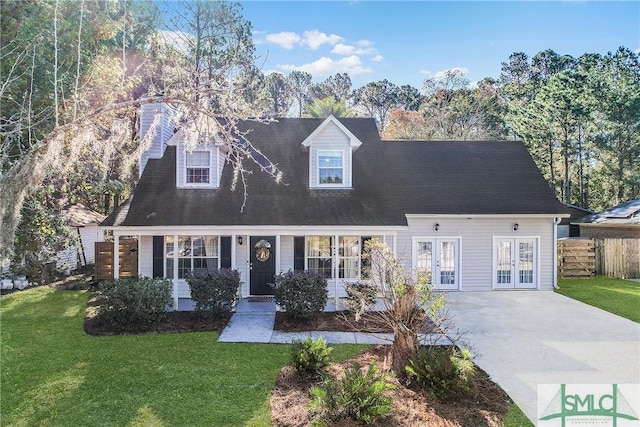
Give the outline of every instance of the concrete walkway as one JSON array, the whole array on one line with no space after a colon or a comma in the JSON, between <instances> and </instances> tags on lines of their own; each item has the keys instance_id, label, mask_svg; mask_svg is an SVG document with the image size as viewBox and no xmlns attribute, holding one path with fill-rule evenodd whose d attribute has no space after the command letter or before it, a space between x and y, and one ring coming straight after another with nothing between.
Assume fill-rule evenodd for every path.
<instances>
[{"instance_id":1,"label":"concrete walkway","mask_svg":"<svg viewBox=\"0 0 640 427\"><path fill-rule=\"evenodd\" d=\"M219 337L219 342L243 342L266 343L288 344L295 340L303 340L310 337L315 340L320 336L330 344L390 344L393 340L393 334L380 334L353 332L335 332L325 331L291 332L274 331L275 315L275 302L250 302L243 298L239 303L229 323ZM421 340L433 342L430 336L420 336ZM436 343L444 345L451 343L445 338Z\"/></svg>"},{"instance_id":2,"label":"concrete walkway","mask_svg":"<svg viewBox=\"0 0 640 427\"><path fill-rule=\"evenodd\" d=\"M473 345L476 355L476 363L490 375L509 395L535 424L537 420L537 384L640 384L640 324L631 321L550 291L494 291L449 293L447 297L447 306L455 324L461 330L468 331L466 338Z\"/></svg>"}]
</instances>

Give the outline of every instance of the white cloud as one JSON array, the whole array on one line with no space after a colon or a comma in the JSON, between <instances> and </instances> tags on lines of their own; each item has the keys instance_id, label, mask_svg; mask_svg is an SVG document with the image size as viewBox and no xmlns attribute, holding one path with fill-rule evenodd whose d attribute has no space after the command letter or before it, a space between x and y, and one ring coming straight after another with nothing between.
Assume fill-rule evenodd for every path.
<instances>
[{"instance_id":1,"label":"white cloud","mask_svg":"<svg viewBox=\"0 0 640 427\"><path fill-rule=\"evenodd\" d=\"M333 75L333 74L345 72L353 76L373 72L370 68L363 66L362 62L358 56L354 55L335 60L327 57L322 57L314 62L297 66L289 64L279 64L278 68L284 71L289 71L298 70L307 72L311 74L315 77L323 77Z\"/></svg>"},{"instance_id":2,"label":"white cloud","mask_svg":"<svg viewBox=\"0 0 640 427\"><path fill-rule=\"evenodd\" d=\"M421 72L419 73L427 76L431 76L433 73L431 71L424 69L422 69L418 72Z\"/></svg>"},{"instance_id":3,"label":"white cloud","mask_svg":"<svg viewBox=\"0 0 640 427\"><path fill-rule=\"evenodd\" d=\"M303 38L302 43L306 45L313 50L317 50L321 45L326 44L334 45L343 41L344 39L339 36L334 34L328 35L316 29L315 30L305 31L303 34Z\"/></svg>"},{"instance_id":4,"label":"white cloud","mask_svg":"<svg viewBox=\"0 0 640 427\"><path fill-rule=\"evenodd\" d=\"M332 53L340 55L374 55L378 53L374 47L372 42L368 40L361 40L351 44L347 44L339 43L334 46Z\"/></svg>"},{"instance_id":5,"label":"white cloud","mask_svg":"<svg viewBox=\"0 0 640 427\"><path fill-rule=\"evenodd\" d=\"M264 38L269 42L278 45L283 48L289 50L293 48L297 44L301 42L301 37L297 34L293 32L282 32L269 34Z\"/></svg>"},{"instance_id":6,"label":"white cloud","mask_svg":"<svg viewBox=\"0 0 640 427\"><path fill-rule=\"evenodd\" d=\"M375 62L380 62L384 60L384 57L381 55L379 54L370 59Z\"/></svg>"}]
</instances>

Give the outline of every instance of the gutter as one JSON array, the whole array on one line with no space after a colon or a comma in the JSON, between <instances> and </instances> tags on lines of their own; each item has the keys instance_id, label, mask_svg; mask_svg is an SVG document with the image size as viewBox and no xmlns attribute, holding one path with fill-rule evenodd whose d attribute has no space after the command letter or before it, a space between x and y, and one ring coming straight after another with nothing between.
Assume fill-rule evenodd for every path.
<instances>
[{"instance_id":1,"label":"gutter","mask_svg":"<svg viewBox=\"0 0 640 427\"><path fill-rule=\"evenodd\" d=\"M555 217L553 223L553 285L554 289L559 289L557 282L558 278L557 265L558 261L557 256L557 226L561 221L561 217Z\"/></svg>"}]
</instances>

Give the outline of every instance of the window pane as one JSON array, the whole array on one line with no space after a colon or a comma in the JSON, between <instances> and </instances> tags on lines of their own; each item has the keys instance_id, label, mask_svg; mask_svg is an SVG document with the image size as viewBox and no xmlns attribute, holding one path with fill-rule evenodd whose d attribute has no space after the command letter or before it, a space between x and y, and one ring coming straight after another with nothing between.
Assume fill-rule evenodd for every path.
<instances>
[{"instance_id":1,"label":"window pane","mask_svg":"<svg viewBox=\"0 0 640 427\"><path fill-rule=\"evenodd\" d=\"M191 259L189 258L179 258L178 261L178 278L182 279L186 277L186 273L190 271L191 271Z\"/></svg>"},{"instance_id":2,"label":"window pane","mask_svg":"<svg viewBox=\"0 0 640 427\"><path fill-rule=\"evenodd\" d=\"M346 278L353 279L358 278L358 258L341 258L339 265L339 278Z\"/></svg>"},{"instance_id":3,"label":"window pane","mask_svg":"<svg viewBox=\"0 0 640 427\"><path fill-rule=\"evenodd\" d=\"M319 167L324 168L342 168L342 152L327 152L319 153Z\"/></svg>"},{"instance_id":4,"label":"window pane","mask_svg":"<svg viewBox=\"0 0 640 427\"><path fill-rule=\"evenodd\" d=\"M356 257L360 255L360 240L358 236L339 236L339 255L349 257Z\"/></svg>"},{"instance_id":5,"label":"window pane","mask_svg":"<svg viewBox=\"0 0 640 427\"><path fill-rule=\"evenodd\" d=\"M307 236L307 255L310 257L331 257L331 244L332 238L329 236Z\"/></svg>"},{"instance_id":6,"label":"window pane","mask_svg":"<svg viewBox=\"0 0 640 427\"><path fill-rule=\"evenodd\" d=\"M165 278L168 278L173 279L174 275L174 260L172 257L166 259Z\"/></svg>"},{"instance_id":7,"label":"window pane","mask_svg":"<svg viewBox=\"0 0 640 427\"><path fill-rule=\"evenodd\" d=\"M319 169L319 182L322 184L340 184L343 182L342 173L342 169L335 169L332 168L328 169Z\"/></svg>"},{"instance_id":8,"label":"window pane","mask_svg":"<svg viewBox=\"0 0 640 427\"><path fill-rule=\"evenodd\" d=\"M190 256L192 251L191 237L185 236L179 236L178 239L178 255L179 257Z\"/></svg>"},{"instance_id":9,"label":"window pane","mask_svg":"<svg viewBox=\"0 0 640 427\"><path fill-rule=\"evenodd\" d=\"M210 164L210 155L208 151L195 151L191 152L186 152L186 167L196 167L209 168Z\"/></svg>"},{"instance_id":10,"label":"window pane","mask_svg":"<svg viewBox=\"0 0 640 427\"><path fill-rule=\"evenodd\" d=\"M422 270L428 272L432 272L432 242L417 242L417 269Z\"/></svg>"},{"instance_id":11,"label":"window pane","mask_svg":"<svg viewBox=\"0 0 640 427\"><path fill-rule=\"evenodd\" d=\"M332 278L332 260L329 258L308 258L308 270L317 274L319 274L326 278Z\"/></svg>"},{"instance_id":12,"label":"window pane","mask_svg":"<svg viewBox=\"0 0 640 427\"><path fill-rule=\"evenodd\" d=\"M533 242L519 242L519 279L521 284L528 284L533 283Z\"/></svg>"},{"instance_id":13,"label":"window pane","mask_svg":"<svg viewBox=\"0 0 640 427\"><path fill-rule=\"evenodd\" d=\"M453 242L441 242L440 247L440 269L441 273L440 282L443 285L448 284L450 285L455 284L455 278L456 274L455 269L455 248L456 244Z\"/></svg>"},{"instance_id":14,"label":"window pane","mask_svg":"<svg viewBox=\"0 0 640 427\"><path fill-rule=\"evenodd\" d=\"M210 168L187 168L186 183L210 183Z\"/></svg>"},{"instance_id":15,"label":"window pane","mask_svg":"<svg viewBox=\"0 0 640 427\"><path fill-rule=\"evenodd\" d=\"M202 256L206 256L206 252L204 246L204 238L200 236L197 236L192 238L192 246L193 256L199 257Z\"/></svg>"},{"instance_id":16,"label":"window pane","mask_svg":"<svg viewBox=\"0 0 640 427\"><path fill-rule=\"evenodd\" d=\"M216 236L205 236L204 239L204 244L206 255L206 256L213 257L218 257L219 255L218 237Z\"/></svg>"},{"instance_id":17,"label":"window pane","mask_svg":"<svg viewBox=\"0 0 640 427\"><path fill-rule=\"evenodd\" d=\"M496 266L497 273L496 280L498 284L506 284L511 283L511 266L512 262L511 249L511 242L507 241L502 241L498 242L496 248L497 252L496 257L497 257Z\"/></svg>"}]
</instances>

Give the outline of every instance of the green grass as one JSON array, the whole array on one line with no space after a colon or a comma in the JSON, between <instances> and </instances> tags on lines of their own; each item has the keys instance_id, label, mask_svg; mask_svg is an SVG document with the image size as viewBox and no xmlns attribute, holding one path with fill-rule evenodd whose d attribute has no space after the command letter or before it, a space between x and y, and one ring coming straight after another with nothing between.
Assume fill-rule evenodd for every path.
<instances>
[{"instance_id":1,"label":"green grass","mask_svg":"<svg viewBox=\"0 0 640 427\"><path fill-rule=\"evenodd\" d=\"M534 427L534 425L516 404L511 404L508 409L503 420L503 427Z\"/></svg>"},{"instance_id":2,"label":"green grass","mask_svg":"<svg viewBox=\"0 0 640 427\"><path fill-rule=\"evenodd\" d=\"M640 286L640 282L598 276L594 278L580 279L559 279L559 288L556 292L569 297L612 313L626 318L636 322L640 322Z\"/></svg>"},{"instance_id":3,"label":"green grass","mask_svg":"<svg viewBox=\"0 0 640 427\"><path fill-rule=\"evenodd\" d=\"M92 337L85 334L82 327L87 296L85 292L65 291L37 288L0 298L0 418L2 425L21 426L43 425L52 426L171 426L175 425L196 426L269 426L269 398L278 370L288 362L290 346L284 345L218 343L218 334L209 332ZM362 351L368 346L334 345L333 360L347 359Z\"/></svg>"}]
</instances>

